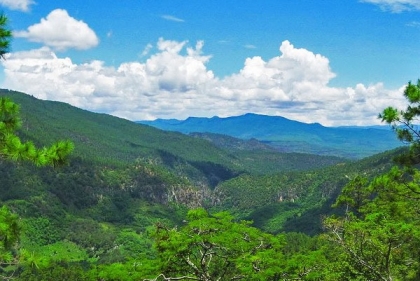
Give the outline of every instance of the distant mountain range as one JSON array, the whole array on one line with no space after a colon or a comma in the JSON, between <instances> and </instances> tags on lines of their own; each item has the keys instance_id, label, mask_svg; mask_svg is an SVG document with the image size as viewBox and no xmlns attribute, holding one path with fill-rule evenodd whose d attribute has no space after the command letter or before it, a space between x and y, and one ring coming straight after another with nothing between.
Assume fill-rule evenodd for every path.
<instances>
[{"instance_id":1,"label":"distant mountain range","mask_svg":"<svg viewBox=\"0 0 420 281\"><path fill-rule=\"evenodd\" d=\"M255 139L273 147L282 152L295 152L338 156L353 159L358 159L398 147L403 145L396 137L394 132L389 127L383 126L356 127L352 126L346 127L326 127L317 123L309 124L291 120L278 116L272 116L260 115L248 113L244 115L224 118L215 117L209 118L205 118L191 117L185 120L167 119L158 119L154 121L137 121L137 123L149 125L163 130L180 132L185 134L198 133L207 133L220 134L246 140L251 139Z\"/></svg>"}]
</instances>

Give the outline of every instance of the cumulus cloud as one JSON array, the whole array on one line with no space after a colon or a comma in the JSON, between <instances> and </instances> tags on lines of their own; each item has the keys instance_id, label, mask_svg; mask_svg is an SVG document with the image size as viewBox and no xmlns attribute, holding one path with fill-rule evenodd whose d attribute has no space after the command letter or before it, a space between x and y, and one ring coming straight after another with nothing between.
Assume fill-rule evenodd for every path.
<instances>
[{"instance_id":1,"label":"cumulus cloud","mask_svg":"<svg viewBox=\"0 0 420 281\"><path fill-rule=\"evenodd\" d=\"M35 4L36 3L32 0L0 0L0 5L7 7L9 9L13 10L17 10L26 12L29 11L31 5Z\"/></svg>"},{"instance_id":2,"label":"cumulus cloud","mask_svg":"<svg viewBox=\"0 0 420 281\"><path fill-rule=\"evenodd\" d=\"M404 11L415 10L420 10L420 1L418 0L361 0L361 2L369 3L378 5L382 9L386 11L390 11L395 13L399 13Z\"/></svg>"},{"instance_id":3,"label":"cumulus cloud","mask_svg":"<svg viewBox=\"0 0 420 281\"><path fill-rule=\"evenodd\" d=\"M85 22L75 19L68 14L66 10L60 9L56 9L49 13L46 18L42 18L40 22L31 26L25 31L15 31L13 36L27 38L29 41L41 43L60 51L72 48L82 50L91 48L97 46L99 42L99 40L95 33Z\"/></svg>"},{"instance_id":4,"label":"cumulus cloud","mask_svg":"<svg viewBox=\"0 0 420 281\"><path fill-rule=\"evenodd\" d=\"M377 114L388 105L401 106L405 105L400 89L388 90L383 84L365 85L361 84L346 88L330 87L329 83L335 76L326 57L301 48L296 48L288 41L282 42L279 48L279 55L266 61L257 56L245 59L243 68L236 73L223 79L216 77L206 66L211 57L203 54L204 43L200 41L191 47L187 41L181 42L161 39L156 44L157 51L144 62L128 62L115 67L106 66L101 60L82 64L75 64L70 58L58 57L53 49L46 47L34 50L9 54L6 60L2 62L5 69L5 82L2 87L22 91L43 99L63 101L88 110L106 113L133 120L139 120L159 118L177 118L181 119L191 116L227 116L238 115L250 112L272 115L280 115L288 118L305 122L317 122L327 125L362 125L378 123Z\"/></svg>"}]
</instances>

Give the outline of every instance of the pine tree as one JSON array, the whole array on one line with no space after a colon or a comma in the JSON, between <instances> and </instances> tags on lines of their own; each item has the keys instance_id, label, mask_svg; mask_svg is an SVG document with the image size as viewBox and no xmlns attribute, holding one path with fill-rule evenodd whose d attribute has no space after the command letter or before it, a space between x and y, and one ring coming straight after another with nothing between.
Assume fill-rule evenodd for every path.
<instances>
[{"instance_id":1,"label":"pine tree","mask_svg":"<svg viewBox=\"0 0 420 281\"><path fill-rule=\"evenodd\" d=\"M4 59L5 54L9 52L10 44L10 40L12 37L12 32L7 27L8 20L6 16L4 14L0 14L0 58Z\"/></svg>"},{"instance_id":2,"label":"pine tree","mask_svg":"<svg viewBox=\"0 0 420 281\"><path fill-rule=\"evenodd\" d=\"M32 141L23 142L16 133L21 125L21 120L19 114L19 106L7 97L0 97L0 160L7 159L14 161L28 161L33 163L38 166L44 166L48 165L55 166L62 165L74 148L72 141L59 141L49 147L37 148ZM5 205L0 208L0 279L7 280L13 276L14 270L10 273L3 269L18 264L18 255L15 246L19 239L20 233L19 219L17 215L12 213ZM0 59L5 59L5 55L9 50L12 33L7 27L7 17L1 13L0 18Z\"/></svg>"},{"instance_id":3,"label":"pine tree","mask_svg":"<svg viewBox=\"0 0 420 281\"><path fill-rule=\"evenodd\" d=\"M51 165L56 166L65 163L66 158L70 154L74 147L73 143L69 141L59 141L49 147L37 148L35 146L31 141L22 142L20 138L16 135L16 131L21 125L21 121L19 115L19 106L7 97L2 97L0 100L0 158L10 159L16 161L23 160L27 160L34 163L39 166Z\"/></svg>"}]
</instances>

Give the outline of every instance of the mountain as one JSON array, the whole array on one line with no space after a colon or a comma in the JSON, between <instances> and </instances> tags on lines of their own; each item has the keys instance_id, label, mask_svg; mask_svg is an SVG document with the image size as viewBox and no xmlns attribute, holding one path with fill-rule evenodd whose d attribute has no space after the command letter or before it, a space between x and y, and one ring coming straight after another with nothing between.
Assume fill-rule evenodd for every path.
<instances>
[{"instance_id":1,"label":"mountain","mask_svg":"<svg viewBox=\"0 0 420 281\"><path fill-rule=\"evenodd\" d=\"M308 124L291 120L278 116L271 116L252 114L251 113L240 116L221 118L217 117L205 118L190 117L185 120L166 119L158 119L154 121L138 121L138 123L149 125L161 129L169 131L175 131L187 134L195 132L223 134L242 139L256 139L275 148L279 151L308 153L320 155L330 155L355 159L359 159L401 146L402 144L396 138L394 133L389 127L388 129L372 127L326 127L316 123L312 124Z\"/></svg>"},{"instance_id":2,"label":"mountain","mask_svg":"<svg viewBox=\"0 0 420 281\"><path fill-rule=\"evenodd\" d=\"M20 105L23 126L19 133L23 138L32 140L39 145L47 145L59 139L69 139L75 143L74 156L101 164L123 166L141 160L160 164L180 175L184 175L207 186L215 186L218 182L242 173L263 173L284 170L300 170L331 165L344 160L332 157L318 157L313 161L297 163L294 156L276 151L270 151L270 159L264 160L258 152L264 150L267 146L255 143L244 151L249 151L251 146L255 150L253 155L235 155L229 152L230 148L220 147L207 139L188 136L177 132L165 131L105 114L94 113L71 106L65 103L40 100L23 93L6 90L0 90L0 96L7 96ZM270 166L270 171L265 171L267 166ZM244 165L248 161L253 165ZM276 161L281 158L281 162Z\"/></svg>"}]
</instances>

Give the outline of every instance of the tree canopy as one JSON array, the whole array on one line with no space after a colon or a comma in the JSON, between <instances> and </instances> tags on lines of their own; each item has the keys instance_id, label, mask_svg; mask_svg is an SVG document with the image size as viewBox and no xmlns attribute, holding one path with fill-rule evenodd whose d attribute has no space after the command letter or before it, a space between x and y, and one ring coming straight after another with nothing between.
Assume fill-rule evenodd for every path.
<instances>
[{"instance_id":1,"label":"tree canopy","mask_svg":"<svg viewBox=\"0 0 420 281\"><path fill-rule=\"evenodd\" d=\"M205 281L216 280L268 280L282 270L278 267L282 264L281 239L249 226L249 221L233 222L233 217L226 212L210 215L203 208L188 212L186 224L179 229L175 228L170 229L162 225L157 226L155 234L156 246L161 263L162 274L159 276L165 280L201 280Z\"/></svg>"}]
</instances>

